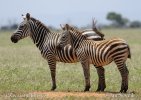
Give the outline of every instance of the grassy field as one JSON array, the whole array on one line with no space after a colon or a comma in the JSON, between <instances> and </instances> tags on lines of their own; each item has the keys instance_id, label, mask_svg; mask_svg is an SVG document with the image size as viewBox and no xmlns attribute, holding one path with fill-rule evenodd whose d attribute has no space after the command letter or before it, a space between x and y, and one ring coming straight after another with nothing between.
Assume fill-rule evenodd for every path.
<instances>
[{"instance_id":1,"label":"grassy field","mask_svg":"<svg viewBox=\"0 0 141 100\"><path fill-rule=\"evenodd\" d=\"M20 41L16 44L14 44L10 41L10 37L13 31L1 31L0 34L0 99L12 99L16 100L33 99L37 97L35 96L26 96L25 94L42 91L42 92L49 91L51 88L51 81L50 72L46 60L42 58L39 51L32 42L29 38L24 39ZM90 96L77 97L72 95L68 96L64 96L62 99L97 99L136 99L136 100L141 98L141 29L106 29L101 32L105 33L106 38L115 37L120 37L126 40L130 46L132 55L132 60L128 59L127 63L129 71L129 89L127 94L123 94L117 93L115 92L119 92L121 83L121 79L120 74L117 68L114 63L108 64L110 65L105 66L106 74L106 83L107 87L104 93L104 94L105 96L100 97ZM73 92L75 93L83 91L84 87L84 79L82 69L80 63L71 64L67 64L58 62L57 65L57 87L56 91L67 93L65 92ZM98 79L96 71L92 64L91 67L91 89L89 93L94 93L97 88L97 83ZM40 99L41 95L38 94L37 99ZM103 93L99 93L99 94L103 94Z\"/></svg>"}]
</instances>

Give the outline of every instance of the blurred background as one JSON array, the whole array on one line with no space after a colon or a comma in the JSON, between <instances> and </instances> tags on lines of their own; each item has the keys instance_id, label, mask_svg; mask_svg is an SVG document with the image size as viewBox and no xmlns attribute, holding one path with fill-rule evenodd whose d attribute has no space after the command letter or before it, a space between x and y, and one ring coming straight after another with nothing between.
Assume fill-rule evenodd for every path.
<instances>
[{"instance_id":1,"label":"blurred background","mask_svg":"<svg viewBox=\"0 0 141 100\"><path fill-rule=\"evenodd\" d=\"M51 87L51 82L50 71L47 62L41 55L39 50L35 46L31 38L23 39L16 44L12 43L10 38L12 34L23 20L22 14L30 13L32 17L36 18L46 25L51 31L56 32L61 31L60 24L64 24L68 23L80 29L87 29L92 28L92 18L94 18L98 21L96 25L105 36L104 38L107 39L113 37L118 37L126 40L129 45L131 49L132 59L127 61L129 72L129 88L127 94L119 94L119 92L121 81L121 77L119 71L114 63L105 66L105 74L107 87L104 93L105 97L100 98L104 100L141 100L141 55L141 36L141 0L0 0L0 64L0 100L34 100L34 95L28 96L25 94L37 92L43 93L49 91ZM68 64L58 62L57 65L56 75L57 77L57 86L56 92L53 92L52 94L60 92L67 93L72 93L76 94L82 93L84 86L84 82L83 71L80 63ZM91 90L90 94L95 92L96 88L97 90L98 77L96 69L91 64ZM95 97L87 95L87 93L84 93L83 97L77 97L70 96L70 100L76 99L88 100L86 99L92 100L99 99L100 96ZM43 95L35 95L35 98L42 97L37 100L44 99ZM57 100L61 97L58 93L55 100ZM61 99L65 100L69 98L69 95ZM45 94L48 100L50 98L48 94Z\"/></svg>"},{"instance_id":2,"label":"blurred background","mask_svg":"<svg viewBox=\"0 0 141 100\"><path fill-rule=\"evenodd\" d=\"M139 0L89 0L0 0L0 13L1 11L0 20L0 29L3 30L9 30L17 28L17 25L23 20L21 16L23 14L30 13L33 18L34 16L37 20L38 19L49 27L53 29L60 29L60 24L64 24L67 23L75 26L81 28L91 28L92 22L92 18L95 18L97 21L97 26L101 28L113 28L111 27L134 28L141 27L141 15L140 11L141 9L141 5L140 7L141 1Z\"/></svg>"}]
</instances>

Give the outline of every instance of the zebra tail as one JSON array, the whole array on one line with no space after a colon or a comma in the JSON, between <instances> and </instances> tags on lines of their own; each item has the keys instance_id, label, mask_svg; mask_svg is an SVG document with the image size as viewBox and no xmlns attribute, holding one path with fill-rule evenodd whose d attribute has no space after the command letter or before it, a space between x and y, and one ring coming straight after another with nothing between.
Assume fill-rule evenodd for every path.
<instances>
[{"instance_id":1,"label":"zebra tail","mask_svg":"<svg viewBox=\"0 0 141 100\"><path fill-rule=\"evenodd\" d=\"M131 58L131 53L129 45L128 46L128 52L129 50L128 58L132 59Z\"/></svg>"}]
</instances>

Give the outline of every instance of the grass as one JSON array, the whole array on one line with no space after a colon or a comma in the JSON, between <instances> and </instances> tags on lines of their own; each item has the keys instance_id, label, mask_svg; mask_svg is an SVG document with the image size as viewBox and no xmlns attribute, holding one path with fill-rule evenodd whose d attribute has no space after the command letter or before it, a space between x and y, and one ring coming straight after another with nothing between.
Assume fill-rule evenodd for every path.
<instances>
[{"instance_id":1,"label":"grass","mask_svg":"<svg viewBox=\"0 0 141 100\"><path fill-rule=\"evenodd\" d=\"M40 52L32 42L29 38L24 39L20 41L16 44L14 44L10 41L10 37L13 31L1 31L0 34L0 98L4 99L4 95L8 94L9 95L12 93L18 95L18 94L22 94L29 93L35 91L49 91L51 88L51 81L50 72L46 60L41 57ZM127 61L127 63L129 71L129 89L127 94L125 94L113 93L112 95L101 98L104 99L137 99L141 98L141 65L141 39L140 37L141 33L141 29L105 29L101 31L105 34L106 38L115 37L120 37L126 40L130 46L132 55L132 59ZM57 87L56 91L62 91L66 92L71 91L73 92L78 91L82 91L84 88L84 80L82 68L80 64L80 63L71 64L67 64L58 62L57 65ZM118 92L120 89L121 79L120 74L114 63L108 64L110 65L105 66L106 74L106 83L107 87L105 91L111 91L106 93L114 92ZM91 67L91 88L90 92L94 92L97 88L97 83L98 79L96 71L92 64ZM78 99L78 97L70 96L69 97L65 97L62 99ZM94 97L84 97L81 99L94 99ZM20 99L29 99L28 97L24 97ZM12 97L14 98L9 98L12 99L16 99L16 97ZM95 99L97 99L96 96Z\"/></svg>"}]
</instances>

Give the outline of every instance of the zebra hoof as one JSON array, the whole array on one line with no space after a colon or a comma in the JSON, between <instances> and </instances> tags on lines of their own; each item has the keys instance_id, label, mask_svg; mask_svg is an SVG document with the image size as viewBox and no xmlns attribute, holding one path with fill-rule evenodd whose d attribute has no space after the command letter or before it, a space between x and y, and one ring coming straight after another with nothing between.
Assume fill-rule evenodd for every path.
<instances>
[{"instance_id":1,"label":"zebra hoof","mask_svg":"<svg viewBox=\"0 0 141 100\"><path fill-rule=\"evenodd\" d=\"M89 91L90 87L91 86L86 86L84 90L84 92Z\"/></svg>"},{"instance_id":2,"label":"zebra hoof","mask_svg":"<svg viewBox=\"0 0 141 100\"><path fill-rule=\"evenodd\" d=\"M120 90L120 93L123 93L123 90Z\"/></svg>"},{"instance_id":3,"label":"zebra hoof","mask_svg":"<svg viewBox=\"0 0 141 100\"><path fill-rule=\"evenodd\" d=\"M120 90L120 93L126 93L128 91L126 90Z\"/></svg>"},{"instance_id":4,"label":"zebra hoof","mask_svg":"<svg viewBox=\"0 0 141 100\"><path fill-rule=\"evenodd\" d=\"M102 89L97 89L96 92L104 92L104 90Z\"/></svg>"},{"instance_id":5,"label":"zebra hoof","mask_svg":"<svg viewBox=\"0 0 141 100\"><path fill-rule=\"evenodd\" d=\"M102 87L98 87L96 91L97 92L104 92L104 91L106 87L106 86Z\"/></svg>"},{"instance_id":6,"label":"zebra hoof","mask_svg":"<svg viewBox=\"0 0 141 100\"><path fill-rule=\"evenodd\" d=\"M53 86L51 89L51 91L54 91L56 88L56 86Z\"/></svg>"},{"instance_id":7,"label":"zebra hoof","mask_svg":"<svg viewBox=\"0 0 141 100\"><path fill-rule=\"evenodd\" d=\"M106 87L105 86L101 88L101 92L105 92L104 91Z\"/></svg>"},{"instance_id":8,"label":"zebra hoof","mask_svg":"<svg viewBox=\"0 0 141 100\"><path fill-rule=\"evenodd\" d=\"M102 91L98 88L96 91L97 92L98 92Z\"/></svg>"},{"instance_id":9,"label":"zebra hoof","mask_svg":"<svg viewBox=\"0 0 141 100\"><path fill-rule=\"evenodd\" d=\"M126 93L128 89L128 85L126 87L125 85L122 89L121 87L120 93Z\"/></svg>"}]
</instances>

